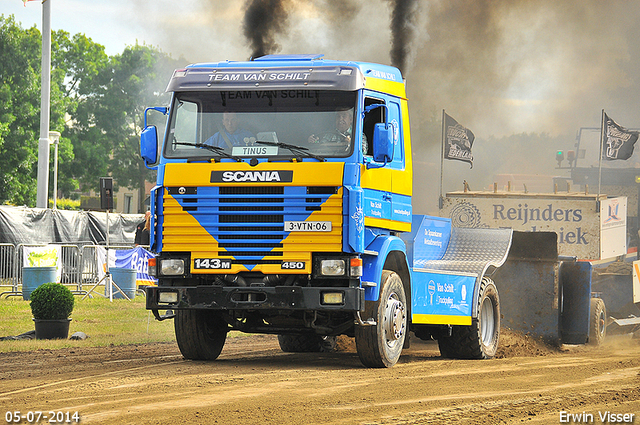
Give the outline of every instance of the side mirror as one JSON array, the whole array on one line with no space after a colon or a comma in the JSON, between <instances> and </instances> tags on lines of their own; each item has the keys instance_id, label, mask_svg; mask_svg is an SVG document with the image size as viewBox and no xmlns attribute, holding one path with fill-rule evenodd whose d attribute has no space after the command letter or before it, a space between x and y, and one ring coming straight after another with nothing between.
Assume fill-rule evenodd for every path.
<instances>
[{"instance_id":1,"label":"side mirror","mask_svg":"<svg viewBox=\"0 0 640 425\"><path fill-rule=\"evenodd\" d=\"M140 150L141 156L145 162L146 167L152 169L157 165L159 149L158 144L158 131L156 125L159 125L161 130L161 134L164 134L166 123L165 117L168 113L169 109L166 107L150 107L145 109L144 118L144 128L141 134Z\"/></svg>"},{"instance_id":2,"label":"side mirror","mask_svg":"<svg viewBox=\"0 0 640 425\"><path fill-rule=\"evenodd\" d=\"M148 167L157 163L158 145L157 134L157 130L155 126L147 126L141 133L140 150L141 156L144 160L147 167Z\"/></svg>"},{"instance_id":3,"label":"side mirror","mask_svg":"<svg viewBox=\"0 0 640 425\"><path fill-rule=\"evenodd\" d=\"M393 160L394 147L393 132L393 125L386 125L383 123L377 123L374 128L373 141L373 158L375 162L387 163Z\"/></svg>"}]
</instances>

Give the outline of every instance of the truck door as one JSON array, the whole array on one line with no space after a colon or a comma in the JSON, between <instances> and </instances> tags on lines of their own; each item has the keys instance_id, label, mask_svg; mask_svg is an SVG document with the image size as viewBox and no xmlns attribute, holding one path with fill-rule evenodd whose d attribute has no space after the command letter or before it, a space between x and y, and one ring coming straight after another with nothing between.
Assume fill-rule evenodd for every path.
<instances>
[{"instance_id":1,"label":"truck door","mask_svg":"<svg viewBox=\"0 0 640 425\"><path fill-rule=\"evenodd\" d=\"M405 151L403 145L401 116L399 103L392 99L385 99L379 95L366 96L364 102L365 108L370 105L381 104L386 106L371 110L365 116L363 124L363 133L367 140L367 150L362 175L362 185L365 203L364 207L365 225L392 230L406 231L410 230L411 216L411 176L405 176L404 161ZM393 126L394 150L394 159L383 166L378 165L367 167L366 163L372 161L373 145L373 131L375 124L386 122ZM407 189L407 179L409 184Z\"/></svg>"}]
</instances>

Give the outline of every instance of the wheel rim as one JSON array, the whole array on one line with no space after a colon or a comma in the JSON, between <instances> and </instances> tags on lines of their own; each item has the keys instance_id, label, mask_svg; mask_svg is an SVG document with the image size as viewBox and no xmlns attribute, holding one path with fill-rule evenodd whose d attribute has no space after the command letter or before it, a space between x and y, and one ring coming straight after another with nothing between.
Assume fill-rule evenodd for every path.
<instances>
[{"instance_id":1,"label":"wheel rim","mask_svg":"<svg viewBox=\"0 0 640 425\"><path fill-rule=\"evenodd\" d=\"M402 337L404 334L406 326L406 320L405 307L398 297L396 293L392 293L387 300L385 307L384 322L383 326L386 344L390 347L394 347Z\"/></svg>"},{"instance_id":2,"label":"wheel rim","mask_svg":"<svg viewBox=\"0 0 640 425\"><path fill-rule=\"evenodd\" d=\"M605 319L605 315L604 311L601 310L599 313L597 323L597 330L600 336L604 335L605 329L606 328L605 324L606 320Z\"/></svg>"},{"instance_id":3,"label":"wheel rim","mask_svg":"<svg viewBox=\"0 0 640 425\"><path fill-rule=\"evenodd\" d=\"M486 298L483 300L482 307L480 313L481 338L483 344L488 345L492 342L493 337L495 329L495 323L493 303L490 298Z\"/></svg>"}]
</instances>

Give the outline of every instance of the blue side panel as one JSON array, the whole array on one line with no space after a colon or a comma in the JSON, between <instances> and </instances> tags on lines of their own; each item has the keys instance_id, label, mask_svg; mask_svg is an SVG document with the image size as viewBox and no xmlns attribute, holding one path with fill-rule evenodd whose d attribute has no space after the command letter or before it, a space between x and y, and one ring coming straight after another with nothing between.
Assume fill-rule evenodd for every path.
<instances>
[{"instance_id":1,"label":"blue side panel","mask_svg":"<svg viewBox=\"0 0 640 425\"><path fill-rule=\"evenodd\" d=\"M346 202L343 202L343 206L346 210L346 215L343 226L343 235L347 235L343 239L343 250L346 252L363 252L365 247L364 240L364 217L362 203L363 205L363 191L361 187L344 186L344 194Z\"/></svg>"},{"instance_id":2,"label":"blue side panel","mask_svg":"<svg viewBox=\"0 0 640 425\"><path fill-rule=\"evenodd\" d=\"M472 303L476 278L475 276L469 276L416 271L415 269L412 274L412 314L446 315L461 316L471 316L472 312Z\"/></svg>"},{"instance_id":3,"label":"blue side panel","mask_svg":"<svg viewBox=\"0 0 640 425\"><path fill-rule=\"evenodd\" d=\"M151 210L150 223L151 229L155 229L155 231L150 231L150 250L153 252L161 252L162 248L162 233L164 217L163 212L163 203L160 198L163 194L163 186L159 186L157 185L150 190L150 212Z\"/></svg>"},{"instance_id":4,"label":"blue side panel","mask_svg":"<svg viewBox=\"0 0 640 425\"><path fill-rule=\"evenodd\" d=\"M441 259L446 251L452 232L450 219L420 215L412 215L412 231L401 236L409 248L408 256L409 264L413 267L419 267L423 266L425 261Z\"/></svg>"},{"instance_id":5,"label":"blue side panel","mask_svg":"<svg viewBox=\"0 0 640 425\"><path fill-rule=\"evenodd\" d=\"M413 197L394 193L392 195L392 212L391 219L396 221L407 222L412 222L412 203L411 198Z\"/></svg>"},{"instance_id":6,"label":"blue side panel","mask_svg":"<svg viewBox=\"0 0 640 425\"><path fill-rule=\"evenodd\" d=\"M385 192L369 189L364 189L364 215L367 217L372 217L380 219L386 219L391 217L391 195Z\"/></svg>"},{"instance_id":7,"label":"blue side panel","mask_svg":"<svg viewBox=\"0 0 640 425\"><path fill-rule=\"evenodd\" d=\"M392 251L400 251L406 254L406 248L404 242L399 238L395 236L383 235L379 235L365 250L378 253L376 255L363 255L363 272L362 281L373 282L377 284L375 287L365 287L365 300L370 301L378 301L380 282L385 261L388 255Z\"/></svg>"}]
</instances>

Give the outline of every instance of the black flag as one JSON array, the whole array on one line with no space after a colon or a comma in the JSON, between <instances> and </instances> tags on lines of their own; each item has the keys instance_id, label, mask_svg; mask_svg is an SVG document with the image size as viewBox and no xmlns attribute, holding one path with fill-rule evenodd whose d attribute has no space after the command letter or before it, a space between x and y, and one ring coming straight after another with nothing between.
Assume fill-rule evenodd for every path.
<instances>
[{"instance_id":1,"label":"black flag","mask_svg":"<svg viewBox=\"0 0 640 425\"><path fill-rule=\"evenodd\" d=\"M603 154L603 159L608 160L627 160L633 155L634 145L638 139L639 133L636 131L631 131L620 126L605 114L604 115L604 133L602 150Z\"/></svg>"},{"instance_id":2,"label":"black flag","mask_svg":"<svg viewBox=\"0 0 640 425\"><path fill-rule=\"evenodd\" d=\"M469 162L472 169L473 163L473 156L471 150L475 137L471 131L461 125L454 119L445 113L444 114L445 121L444 126L444 158L464 161Z\"/></svg>"}]
</instances>

